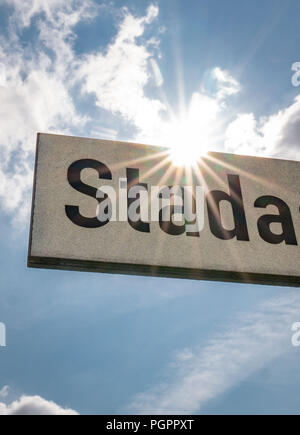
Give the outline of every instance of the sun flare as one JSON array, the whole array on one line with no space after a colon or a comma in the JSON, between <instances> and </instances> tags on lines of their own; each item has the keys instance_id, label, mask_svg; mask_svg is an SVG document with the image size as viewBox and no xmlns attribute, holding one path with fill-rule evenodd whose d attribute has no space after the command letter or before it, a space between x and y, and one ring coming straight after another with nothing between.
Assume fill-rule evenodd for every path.
<instances>
[{"instance_id":1,"label":"sun flare","mask_svg":"<svg viewBox=\"0 0 300 435\"><path fill-rule=\"evenodd\" d=\"M173 164L177 166L182 166L189 167L191 166L201 159L201 157L205 155L209 148L208 144L200 139L197 134L193 134L193 132L183 128L182 134L178 134L173 138L172 145L170 148L170 157Z\"/></svg>"},{"instance_id":2,"label":"sun flare","mask_svg":"<svg viewBox=\"0 0 300 435\"><path fill-rule=\"evenodd\" d=\"M174 165L179 166L191 166L198 161L210 150L214 149L217 141L216 132L216 127L220 120L219 115L219 106L215 100L207 96L199 94L194 94L191 102L188 108L182 117L174 117L168 125L165 135L165 143L170 149L170 157Z\"/></svg>"}]
</instances>

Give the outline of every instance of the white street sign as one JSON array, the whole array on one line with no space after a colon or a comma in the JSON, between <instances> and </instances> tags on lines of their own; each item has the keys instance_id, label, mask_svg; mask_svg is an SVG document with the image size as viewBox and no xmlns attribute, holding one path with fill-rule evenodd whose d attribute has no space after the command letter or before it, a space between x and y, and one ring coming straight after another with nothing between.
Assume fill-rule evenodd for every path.
<instances>
[{"instance_id":1,"label":"white street sign","mask_svg":"<svg viewBox=\"0 0 300 435\"><path fill-rule=\"evenodd\" d=\"M295 286L300 286L300 162L218 153L208 153L190 167L180 167L174 164L167 148L119 142L44 134L38 135L28 266L36 267L128 274Z\"/></svg>"}]
</instances>

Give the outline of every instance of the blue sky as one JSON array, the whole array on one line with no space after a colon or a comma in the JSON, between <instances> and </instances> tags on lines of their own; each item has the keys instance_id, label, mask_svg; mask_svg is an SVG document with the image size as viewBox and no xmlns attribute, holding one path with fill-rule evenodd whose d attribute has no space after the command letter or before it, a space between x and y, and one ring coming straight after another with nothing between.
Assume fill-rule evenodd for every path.
<instances>
[{"instance_id":1,"label":"blue sky","mask_svg":"<svg viewBox=\"0 0 300 435\"><path fill-rule=\"evenodd\" d=\"M27 269L26 263L35 139L37 131L170 145L175 137L183 142L188 127L194 142L203 143L207 149L300 160L300 88L292 85L292 65L299 60L299 25L300 5L298 0L231 1L209 0L120 1L0 0L0 227L1 239L0 262L0 319L7 327L7 347L0 349L0 414L24 412L119 414L124 413L299 413L300 376L298 371L300 351L291 344L291 324L300 321L300 301L299 290L272 287Z\"/></svg>"}]
</instances>

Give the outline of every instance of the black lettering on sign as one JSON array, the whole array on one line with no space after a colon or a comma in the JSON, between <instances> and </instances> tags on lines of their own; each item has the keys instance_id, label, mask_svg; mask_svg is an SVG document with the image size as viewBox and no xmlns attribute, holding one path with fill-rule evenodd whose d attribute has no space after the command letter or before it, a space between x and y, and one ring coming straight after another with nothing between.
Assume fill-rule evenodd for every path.
<instances>
[{"instance_id":1,"label":"black lettering on sign","mask_svg":"<svg viewBox=\"0 0 300 435\"><path fill-rule=\"evenodd\" d=\"M139 169L126 168L126 171L128 191L128 193L130 189L135 186L139 186L143 188L148 189L148 187L146 183L139 183ZM149 223L143 222L140 218L139 220L135 222L131 220L128 215L128 222L132 228L138 231L143 232L149 233L150 231L150 227ZM129 198L128 196L128 211L130 207L136 200L140 199L139 198L139 194L138 192L136 198Z\"/></svg>"},{"instance_id":2,"label":"black lettering on sign","mask_svg":"<svg viewBox=\"0 0 300 435\"><path fill-rule=\"evenodd\" d=\"M249 237L245 213L239 176L237 175L228 175L229 190L230 194L228 194L222 191L210 191L207 196L207 202L209 222L211 231L217 238L224 240L229 240L235 237L240 241L250 241ZM230 230L225 229L222 222L220 207L221 201L226 201L230 203L232 208L234 223L234 228Z\"/></svg>"},{"instance_id":3,"label":"black lettering on sign","mask_svg":"<svg viewBox=\"0 0 300 435\"><path fill-rule=\"evenodd\" d=\"M111 180L112 176L111 172L108 167L104 164L96 160L90 159L83 159L72 163L68 169L67 177L69 183L74 189L83 194L94 198L100 203L103 199L96 199L97 190L95 187L86 184L81 181L81 174L82 170L89 168L94 169L98 172L99 179L106 179ZM81 227L90 228L98 228L103 226L109 222L109 220L102 222L97 219L97 217L89 218L82 216L79 211L79 206L70 205L66 205L65 210L66 214L71 221L75 224Z\"/></svg>"},{"instance_id":4,"label":"black lettering on sign","mask_svg":"<svg viewBox=\"0 0 300 435\"><path fill-rule=\"evenodd\" d=\"M258 208L265 208L270 205L277 206L280 215L272 215L270 214L262 216L258 219L258 230L260 235L263 240L271 244L279 244L284 241L287 245L297 245L297 241L295 231L291 214L290 210L287 204L282 200L276 197L272 196L262 196L256 200L254 206ZM270 225L273 223L280 223L282 226L282 234L274 234L271 230Z\"/></svg>"}]
</instances>

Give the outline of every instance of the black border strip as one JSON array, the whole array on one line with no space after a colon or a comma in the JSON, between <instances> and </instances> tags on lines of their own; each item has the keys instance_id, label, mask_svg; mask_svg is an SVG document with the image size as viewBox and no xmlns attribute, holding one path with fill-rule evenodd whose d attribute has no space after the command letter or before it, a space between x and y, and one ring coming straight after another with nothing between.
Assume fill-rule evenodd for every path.
<instances>
[{"instance_id":1,"label":"black border strip","mask_svg":"<svg viewBox=\"0 0 300 435\"><path fill-rule=\"evenodd\" d=\"M33 268L41 268L67 270L86 272L97 272L113 274L136 275L169 278L175 278L196 280L217 281L237 283L254 284L277 286L300 287L300 277L296 277L284 275L279 275L252 273L233 272L213 270L204 270L183 268L134 264L119 263L81 260L46 257L42 257L28 256L28 267Z\"/></svg>"}]
</instances>

